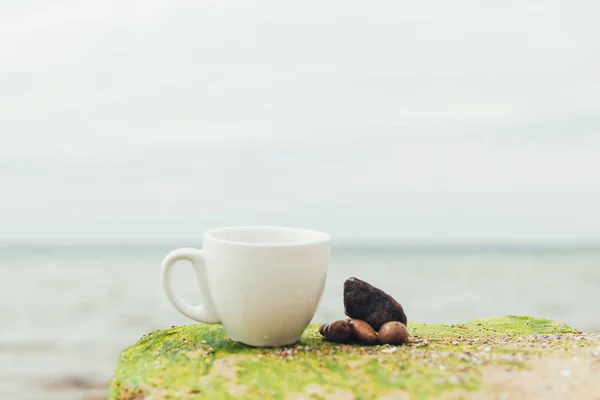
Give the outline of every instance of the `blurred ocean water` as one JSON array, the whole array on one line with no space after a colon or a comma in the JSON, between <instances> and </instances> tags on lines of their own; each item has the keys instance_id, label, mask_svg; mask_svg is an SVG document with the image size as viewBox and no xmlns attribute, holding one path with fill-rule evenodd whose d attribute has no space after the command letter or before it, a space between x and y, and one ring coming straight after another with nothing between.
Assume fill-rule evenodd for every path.
<instances>
[{"instance_id":1,"label":"blurred ocean water","mask_svg":"<svg viewBox=\"0 0 600 400\"><path fill-rule=\"evenodd\" d=\"M162 258L172 248L157 246L120 248L100 247L91 248L75 247L40 248L6 247L0 250L0 398L57 399L104 398L119 352L149 331L192 322L175 310L163 294L159 277L159 268ZM325 292L314 322L329 321L343 316L342 285L347 277L356 276L385 290L402 303L410 321L434 323L458 323L477 317L511 314L544 317L567 323L582 331L600 331L600 319L597 312L600 305L600 248L464 248L334 247ZM190 303L199 300L191 267L183 263L174 270L176 287Z\"/></svg>"}]
</instances>

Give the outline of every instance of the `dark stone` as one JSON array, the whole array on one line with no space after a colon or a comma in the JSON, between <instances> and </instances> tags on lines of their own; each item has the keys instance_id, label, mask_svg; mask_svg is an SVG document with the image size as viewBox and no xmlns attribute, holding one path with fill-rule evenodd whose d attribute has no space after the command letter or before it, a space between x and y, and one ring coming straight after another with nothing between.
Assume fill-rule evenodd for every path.
<instances>
[{"instance_id":1,"label":"dark stone","mask_svg":"<svg viewBox=\"0 0 600 400\"><path fill-rule=\"evenodd\" d=\"M406 325L407 319L402 307L396 300L381 290L359 279L353 277L346 280L344 284L344 299L345 313L348 317L365 321L377 331L387 322L394 321L398 321Z\"/></svg>"}]
</instances>

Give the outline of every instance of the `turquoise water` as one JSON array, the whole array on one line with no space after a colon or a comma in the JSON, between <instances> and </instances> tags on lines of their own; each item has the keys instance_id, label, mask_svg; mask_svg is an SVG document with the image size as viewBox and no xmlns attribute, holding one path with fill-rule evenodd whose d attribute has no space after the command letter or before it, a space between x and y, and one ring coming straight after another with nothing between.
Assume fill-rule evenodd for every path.
<instances>
[{"instance_id":1,"label":"turquoise water","mask_svg":"<svg viewBox=\"0 0 600 400\"><path fill-rule=\"evenodd\" d=\"M16 394L29 393L25 398L64 399L105 395L102 384L109 381L120 350L151 330L192 322L174 310L161 291L159 268L162 258L171 248L166 246L129 248L3 248L0 256L0 398L15 398ZM331 320L343 317L342 284L347 277L356 276L385 290L402 303L410 320L434 323L456 323L478 317L509 314L525 314L554 319L587 331L600 331L600 319L597 312L600 305L600 249L461 248L333 247L327 285L315 321ZM198 299L191 268L184 264L175 269L175 286L191 303ZM65 377L81 379L99 388L76 388L77 384L56 385Z\"/></svg>"}]
</instances>

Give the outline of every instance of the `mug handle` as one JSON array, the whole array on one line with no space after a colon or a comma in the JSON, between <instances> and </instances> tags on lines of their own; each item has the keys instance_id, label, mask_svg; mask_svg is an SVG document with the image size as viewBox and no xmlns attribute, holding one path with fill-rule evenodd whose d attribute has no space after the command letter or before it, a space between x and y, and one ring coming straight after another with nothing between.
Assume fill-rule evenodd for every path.
<instances>
[{"instance_id":1,"label":"mug handle","mask_svg":"<svg viewBox=\"0 0 600 400\"><path fill-rule=\"evenodd\" d=\"M206 276L206 265L204 255L204 250L192 248L182 248L171 251L164 259L162 265L162 284L167 297L176 309L184 315L196 321L212 324L220 323L220 319L212 303L209 293ZM192 263L195 270L198 282L200 286L202 297L202 303L195 306L188 303L181 297L175 294L172 286L171 275L172 268L177 262L182 260L186 260Z\"/></svg>"}]
</instances>

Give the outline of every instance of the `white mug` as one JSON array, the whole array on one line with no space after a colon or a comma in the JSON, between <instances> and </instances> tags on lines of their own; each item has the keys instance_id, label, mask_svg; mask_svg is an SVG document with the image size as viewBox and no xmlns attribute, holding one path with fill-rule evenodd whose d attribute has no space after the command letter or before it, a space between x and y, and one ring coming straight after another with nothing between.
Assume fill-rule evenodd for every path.
<instances>
[{"instance_id":1,"label":"white mug","mask_svg":"<svg viewBox=\"0 0 600 400\"><path fill-rule=\"evenodd\" d=\"M304 229L261 226L219 228L207 231L203 237L203 249L185 248L174 250L165 257L162 264L162 280L164 289L168 298L179 312L196 321L213 324L221 323L232 340L255 346L281 346L296 343L312 319L320 302L326 280L330 251L330 236L326 233ZM188 260L193 264L202 296L202 304L190 305L173 291L171 280L171 271L174 264L181 260Z\"/></svg>"}]
</instances>

